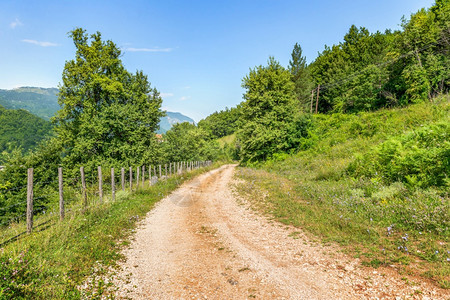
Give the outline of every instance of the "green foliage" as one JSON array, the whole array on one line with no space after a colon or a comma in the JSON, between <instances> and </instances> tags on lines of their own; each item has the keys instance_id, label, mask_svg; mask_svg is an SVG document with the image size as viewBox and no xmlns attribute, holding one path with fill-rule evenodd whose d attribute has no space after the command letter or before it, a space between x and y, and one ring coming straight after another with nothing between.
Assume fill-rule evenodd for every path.
<instances>
[{"instance_id":1,"label":"green foliage","mask_svg":"<svg viewBox=\"0 0 450 300\"><path fill-rule=\"evenodd\" d=\"M402 182L412 187L426 188L432 186L449 188L450 160L450 124L447 122L425 126L410 133L391 138L381 144L374 149L363 156L355 160L349 167L349 171L353 176L360 177L377 178L386 184L397 182Z\"/></svg>"},{"instance_id":2,"label":"green foliage","mask_svg":"<svg viewBox=\"0 0 450 300\"><path fill-rule=\"evenodd\" d=\"M450 4L448 0L438 1L428 10L423 9L412 15L409 20L404 18L402 22L402 31L390 31L371 33L365 28L352 25L341 43L326 48L307 69L311 74L315 84L321 84L319 107L319 112L351 112L368 111L387 107L417 103L448 92L450 88Z\"/></svg>"},{"instance_id":3,"label":"green foliage","mask_svg":"<svg viewBox=\"0 0 450 300\"><path fill-rule=\"evenodd\" d=\"M46 210L50 204L57 201L57 195L56 191L57 185L57 168L61 162L60 154L62 150L61 143L55 138L42 142L35 150L25 155L17 149L5 155L6 164L6 168L0 172L0 225L8 225L13 219L18 220L22 218L26 211L26 195L27 173L27 168L34 168L34 194L40 196L35 198L34 207L35 213L40 213Z\"/></svg>"},{"instance_id":4,"label":"green foliage","mask_svg":"<svg viewBox=\"0 0 450 300\"><path fill-rule=\"evenodd\" d=\"M163 151L165 154L165 161L189 161L212 160L216 159L219 155L220 149L218 142L215 140L210 140L206 131L196 125L185 122L174 125L163 137L164 141L162 143Z\"/></svg>"},{"instance_id":5,"label":"green foliage","mask_svg":"<svg viewBox=\"0 0 450 300\"><path fill-rule=\"evenodd\" d=\"M242 103L241 112L242 127L238 133L238 141L240 145L240 151L241 157L244 162L252 162L266 159L275 153L288 151L297 147L299 143L299 136L291 135L300 131L296 126L303 123L294 121L298 112L294 90L294 85L291 79L291 73L272 58L270 58L267 66L260 66L250 70L250 73L243 80L242 86L247 90L244 96L244 102Z\"/></svg>"},{"instance_id":6,"label":"green foliage","mask_svg":"<svg viewBox=\"0 0 450 300\"><path fill-rule=\"evenodd\" d=\"M291 59L289 62L289 66L288 68L291 73L293 84L294 82L294 91L297 97L299 109L303 111L309 111L310 107L310 91L313 87L310 76L306 61L306 57L302 56L302 49L300 45L296 43L291 54Z\"/></svg>"},{"instance_id":7,"label":"green foliage","mask_svg":"<svg viewBox=\"0 0 450 300\"><path fill-rule=\"evenodd\" d=\"M21 149L25 152L36 147L38 143L46 137L52 135L52 127L50 123L24 110L19 110L5 109L0 104L0 165L3 161L1 152L6 151L10 152L15 148Z\"/></svg>"},{"instance_id":8,"label":"green foliage","mask_svg":"<svg viewBox=\"0 0 450 300\"><path fill-rule=\"evenodd\" d=\"M83 29L78 28L72 31L70 35L74 42L76 49L75 59L66 62L63 74L63 83L60 87L59 102L62 107L53 120L56 125L56 133L63 143L63 163L70 168L83 165L89 168L93 168L101 163L137 165L157 161L159 153L154 132L158 129L158 122L163 113L160 109L162 101L156 88L151 88L146 75L138 70L134 75L125 70L120 59L121 51L112 41L102 41L100 32L90 36L91 42Z\"/></svg>"},{"instance_id":9,"label":"green foliage","mask_svg":"<svg viewBox=\"0 0 450 300\"><path fill-rule=\"evenodd\" d=\"M215 139L230 135L237 131L238 127L238 123L240 115L240 105L235 108L227 109L219 112L215 112L199 122L198 127L206 131L210 138Z\"/></svg>"}]
</instances>

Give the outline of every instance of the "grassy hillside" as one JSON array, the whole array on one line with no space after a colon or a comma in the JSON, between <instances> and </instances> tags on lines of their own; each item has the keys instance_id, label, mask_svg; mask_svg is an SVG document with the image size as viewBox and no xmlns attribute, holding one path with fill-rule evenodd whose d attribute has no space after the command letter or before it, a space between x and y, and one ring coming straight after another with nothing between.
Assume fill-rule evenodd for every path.
<instances>
[{"instance_id":1,"label":"grassy hillside","mask_svg":"<svg viewBox=\"0 0 450 300\"><path fill-rule=\"evenodd\" d=\"M52 127L50 123L24 110L20 110L6 109L0 105L0 163L1 161L1 152L16 147L20 147L25 151L34 148L43 138L51 133Z\"/></svg>"},{"instance_id":2,"label":"grassy hillside","mask_svg":"<svg viewBox=\"0 0 450 300\"><path fill-rule=\"evenodd\" d=\"M302 228L326 242L331 241L341 243L349 253L362 258L363 262L375 267L395 264L400 272L411 272L434 280L443 287L450 288L449 251L449 171L450 147L449 139L450 109L450 96L440 97L435 103L422 103L399 109L377 111L372 113L315 115L308 139L303 142L305 150L292 155L282 154L273 156L271 160L240 169L238 176L246 181L237 189L251 200L256 207L282 222ZM428 180L440 177L438 181Z\"/></svg>"},{"instance_id":3,"label":"grassy hillside","mask_svg":"<svg viewBox=\"0 0 450 300\"><path fill-rule=\"evenodd\" d=\"M45 89L47 88L29 87L23 87L18 89L8 90L0 90L0 104L9 109L24 109L48 121L60 107L57 99L58 89L54 88Z\"/></svg>"}]
</instances>

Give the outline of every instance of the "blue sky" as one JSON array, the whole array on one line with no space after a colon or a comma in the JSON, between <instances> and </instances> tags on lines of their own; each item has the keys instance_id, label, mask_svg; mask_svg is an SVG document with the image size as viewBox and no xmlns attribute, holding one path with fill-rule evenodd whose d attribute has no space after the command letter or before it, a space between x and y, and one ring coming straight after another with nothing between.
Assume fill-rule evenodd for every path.
<instances>
[{"instance_id":1,"label":"blue sky","mask_svg":"<svg viewBox=\"0 0 450 300\"><path fill-rule=\"evenodd\" d=\"M308 61L313 61L326 45L339 43L352 24L368 28L371 32L388 29L398 29L402 15L408 16L422 7L430 7L435 1L423 0L342 0L306 1L302 0L174 1L148 1L42 0L0 0L0 89L8 89L21 86L57 87L60 81L64 63L74 57L75 49L66 33L77 27L82 27L90 33L100 31L104 39L110 39L123 49L122 61L129 71L143 70L149 77L151 84L162 93L164 109L181 112L198 121L215 111L234 106L241 102L244 91L241 87L242 78L247 74L250 68L266 63L269 56L273 56L283 65L287 66L293 46L296 42L300 43Z\"/></svg>"}]
</instances>

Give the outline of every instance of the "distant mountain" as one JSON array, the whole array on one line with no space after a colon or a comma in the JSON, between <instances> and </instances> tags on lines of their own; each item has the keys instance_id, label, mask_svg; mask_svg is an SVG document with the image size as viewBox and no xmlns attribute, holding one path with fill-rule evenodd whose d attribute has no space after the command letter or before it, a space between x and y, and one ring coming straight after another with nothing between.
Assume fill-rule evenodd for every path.
<instances>
[{"instance_id":1,"label":"distant mountain","mask_svg":"<svg viewBox=\"0 0 450 300\"><path fill-rule=\"evenodd\" d=\"M192 124L195 124L194 120L178 112L172 112L166 111L167 116L161 118L160 121L160 130L158 130L158 133L165 133L169 130L170 130L172 126L178 123L188 122Z\"/></svg>"},{"instance_id":2,"label":"distant mountain","mask_svg":"<svg viewBox=\"0 0 450 300\"><path fill-rule=\"evenodd\" d=\"M48 121L60 107L57 100L58 89L54 88L25 87L13 89L13 90L0 90L0 105L8 109L24 109Z\"/></svg>"},{"instance_id":3,"label":"distant mountain","mask_svg":"<svg viewBox=\"0 0 450 300\"><path fill-rule=\"evenodd\" d=\"M23 109L48 121L60 108L58 101L58 88L21 87L13 90L0 90L0 105L8 109ZM157 133L165 133L175 124L184 122L188 122L194 124L194 120L178 112L167 112L167 116L160 119L160 129Z\"/></svg>"}]
</instances>

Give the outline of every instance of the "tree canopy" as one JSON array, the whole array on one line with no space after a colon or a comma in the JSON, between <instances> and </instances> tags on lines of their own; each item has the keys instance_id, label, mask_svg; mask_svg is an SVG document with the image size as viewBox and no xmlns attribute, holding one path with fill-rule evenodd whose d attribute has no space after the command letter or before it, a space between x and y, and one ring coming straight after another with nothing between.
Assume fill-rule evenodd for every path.
<instances>
[{"instance_id":1,"label":"tree canopy","mask_svg":"<svg viewBox=\"0 0 450 300\"><path fill-rule=\"evenodd\" d=\"M243 161L252 161L263 160L278 152L287 151L294 148L298 145L297 133L302 131L295 126L301 123L296 121L298 111L294 84L291 79L291 73L286 69L280 65L272 56L268 62L267 66L259 66L250 70L250 72L243 80L242 87L246 89L241 110L242 127L238 134L238 138L241 148L241 154Z\"/></svg>"},{"instance_id":2,"label":"tree canopy","mask_svg":"<svg viewBox=\"0 0 450 300\"><path fill-rule=\"evenodd\" d=\"M151 86L146 75L141 70L133 74L125 69L120 58L121 51L111 40L103 41L99 32L89 36L83 29L78 28L69 33L76 47L75 59L66 62L63 73L58 102L62 107L53 119L58 137L63 141L64 151L64 163L70 167L78 165L95 165L101 162L128 164L141 164L158 160L155 133L158 128L159 118L164 114L160 109L162 101L158 91Z\"/></svg>"},{"instance_id":3,"label":"tree canopy","mask_svg":"<svg viewBox=\"0 0 450 300\"><path fill-rule=\"evenodd\" d=\"M425 101L443 93L448 93L450 86L450 0L438 0L429 10L423 9L411 15L410 19L403 18L401 31L390 31L371 33L364 27L358 27L352 25L341 43L330 47L326 46L313 63L308 66L313 81L316 86L321 84L319 107L320 112L353 112L373 110L385 107L389 107Z\"/></svg>"}]
</instances>

